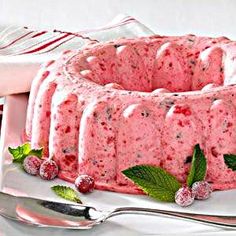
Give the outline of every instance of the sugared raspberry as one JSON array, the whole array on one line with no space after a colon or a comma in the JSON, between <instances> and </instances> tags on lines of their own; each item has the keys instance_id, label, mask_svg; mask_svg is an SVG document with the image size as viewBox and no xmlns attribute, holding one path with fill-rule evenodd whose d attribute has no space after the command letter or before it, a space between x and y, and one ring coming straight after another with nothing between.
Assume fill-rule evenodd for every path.
<instances>
[{"instance_id":1,"label":"sugared raspberry","mask_svg":"<svg viewBox=\"0 0 236 236\"><path fill-rule=\"evenodd\" d=\"M55 161L51 160L44 160L41 165L40 168L39 173L41 178L47 180L51 180L55 178L58 174L59 170L57 165Z\"/></svg>"},{"instance_id":2,"label":"sugared raspberry","mask_svg":"<svg viewBox=\"0 0 236 236\"><path fill-rule=\"evenodd\" d=\"M80 177L79 175L75 181L75 186L79 192L84 193L92 192L94 188L95 182L94 184L94 180L91 176L85 175L80 175Z\"/></svg>"},{"instance_id":3,"label":"sugared raspberry","mask_svg":"<svg viewBox=\"0 0 236 236\"><path fill-rule=\"evenodd\" d=\"M35 156L29 156L25 158L23 162L23 169L29 174L34 175L38 175L39 173L40 166L42 162L42 160Z\"/></svg>"},{"instance_id":4,"label":"sugared raspberry","mask_svg":"<svg viewBox=\"0 0 236 236\"><path fill-rule=\"evenodd\" d=\"M192 188L190 188L186 186L187 187L183 187L178 190L175 195L175 202L179 205L183 207L184 207L188 206L192 204L194 200L194 195L191 189Z\"/></svg>"},{"instance_id":5,"label":"sugared raspberry","mask_svg":"<svg viewBox=\"0 0 236 236\"><path fill-rule=\"evenodd\" d=\"M211 186L208 182L204 181L198 181L200 182L195 182L192 186L192 190L194 194L196 199L201 200L207 199L209 198L212 191Z\"/></svg>"}]
</instances>

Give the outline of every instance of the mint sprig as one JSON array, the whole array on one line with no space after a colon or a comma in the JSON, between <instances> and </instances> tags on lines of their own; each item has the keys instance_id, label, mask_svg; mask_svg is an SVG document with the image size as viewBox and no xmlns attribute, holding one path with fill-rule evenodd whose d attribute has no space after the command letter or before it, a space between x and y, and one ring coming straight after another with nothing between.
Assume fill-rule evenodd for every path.
<instances>
[{"instance_id":1,"label":"mint sprig","mask_svg":"<svg viewBox=\"0 0 236 236\"><path fill-rule=\"evenodd\" d=\"M122 171L123 174L134 182L138 186L147 194L155 199L162 201L171 202L175 202L175 194L181 186L177 179L169 173L161 168L148 165L138 165ZM198 143L194 148L192 159L191 166L189 174L187 178L187 185L191 187L194 182L200 181L204 180L206 173L207 165L205 156ZM236 168L236 156L234 156L235 164L234 162Z\"/></svg>"},{"instance_id":2,"label":"mint sprig","mask_svg":"<svg viewBox=\"0 0 236 236\"><path fill-rule=\"evenodd\" d=\"M11 154L13 158L13 162L18 163L23 163L24 159L28 156L32 155L36 156L40 158L42 157L43 149L44 148L36 149L31 149L30 143L25 143L15 148L9 147L8 148L9 153Z\"/></svg>"},{"instance_id":3,"label":"mint sprig","mask_svg":"<svg viewBox=\"0 0 236 236\"><path fill-rule=\"evenodd\" d=\"M236 155L232 154L224 154L224 159L225 163L228 167L229 168L230 168L234 171L236 171Z\"/></svg>"},{"instance_id":4,"label":"mint sprig","mask_svg":"<svg viewBox=\"0 0 236 236\"><path fill-rule=\"evenodd\" d=\"M175 194L177 190L181 187L181 185L176 178L161 168L148 165L138 165L122 171L123 174L130 179L137 185L147 194L157 200L168 202L174 202L175 198Z\"/></svg>"},{"instance_id":5,"label":"mint sprig","mask_svg":"<svg viewBox=\"0 0 236 236\"><path fill-rule=\"evenodd\" d=\"M198 143L197 145L195 145L193 154L191 166L189 174L187 178L187 185L191 187L194 182L201 181L205 179L207 165L205 156Z\"/></svg>"},{"instance_id":6,"label":"mint sprig","mask_svg":"<svg viewBox=\"0 0 236 236\"><path fill-rule=\"evenodd\" d=\"M82 202L78 196L75 190L70 187L61 185L56 185L50 188L54 191L55 194L64 199L78 203L82 204Z\"/></svg>"}]
</instances>

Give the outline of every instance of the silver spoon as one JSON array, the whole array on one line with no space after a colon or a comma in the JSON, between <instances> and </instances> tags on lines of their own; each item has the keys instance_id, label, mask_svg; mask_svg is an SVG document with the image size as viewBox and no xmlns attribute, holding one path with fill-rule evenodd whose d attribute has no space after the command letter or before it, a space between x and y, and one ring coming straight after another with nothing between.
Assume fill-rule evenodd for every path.
<instances>
[{"instance_id":1,"label":"silver spoon","mask_svg":"<svg viewBox=\"0 0 236 236\"><path fill-rule=\"evenodd\" d=\"M71 229L88 229L94 226L102 223L111 217L124 214L143 214L162 215L176 218L180 218L217 226L232 228L236 229L236 216L221 216L201 214L176 212L164 210L144 208L134 207L127 207L117 208L111 211L101 211L97 210L93 207L76 204L68 204L26 197L18 197L1 192L0 193L0 215L20 222L41 227L51 227Z\"/></svg>"}]
</instances>

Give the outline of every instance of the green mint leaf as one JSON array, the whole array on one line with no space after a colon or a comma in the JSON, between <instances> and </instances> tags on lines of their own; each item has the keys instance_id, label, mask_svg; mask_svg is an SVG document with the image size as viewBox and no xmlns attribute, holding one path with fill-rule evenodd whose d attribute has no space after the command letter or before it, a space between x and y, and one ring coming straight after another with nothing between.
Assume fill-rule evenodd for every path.
<instances>
[{"instance_id":1,"label":"green mint leaf","mask_svg":"<svg viewBox=\"0 0 236 236\"><path fill-rule=\"evenodd\" d=\"M193 154L191 166L189 174L187 178L187 185L191 187L194 182L201 181L205 179L207 163L206 165L206 159L204 154L199 145L198 143L197 145L195 145Z\"/></svg>"},{"instance_id":2,"label":"green mint leaf","mask_svg":"<svg viewBox=\"0 0 236 236\"><path fill-rule=\"evenodd\" d=\"M29 143L26 143L22 145L15 148L13 148L9 147L8 150L13 157L13 162L15 162L22 163L23 161L30 151L31 150L30 145Z\"/></svg>"},{"instance_id":3,"label":"green mint leaf","mask_svg":"<svg viewBox=\"0 0 236 236\"><path fill-rule=\"evenodd\" d=\"M50 188L56 193L54 194L58 195L60 197L65 199L71 201L82 204L81 200L79 198L76 191L70 187L66 186L58 185L56 185Z\"/></svg>"},{"instance_id":4,"label":"green mint leaf","mask_svg":"<svg viewBox=\"0 0 236 236\"><path fill-rule=\"evenodd\" d=\"M175 198L175 194L177 190L181 187L181 185L174 176L173 176L161 168L148 165L138 165L122 171L123 174L130 179L137 185L147 194L153 198L157 200L168 202L174 202Z\"/></svg>"},{"instance_id":5,"label":"green mint leaf","mask_svg":"<svg viewBox=\"0 0 236 236\"><path fill-rule=\"evenodd\" d=\"M232 154L224 154L224 158L225 164L229 167L227 168L231 168L234 172L236 169L236 155Z\"/></svg>"},{"instance_id":6,"label":"green mint leaf","mask_svg":"<svg viewBox=\"0 0 236 236\"><path fill-rule=\"evenodd\" d=\"M8 150L10 154L11 154L13 158L13 162L18 163L23 163L24 159L28 156L30 155L34 155L41 158L42 156L42 154L43 148L37 149L31 149L30 143L26 143L14 148L8 147Z\"/></svg>"}]
</instances>

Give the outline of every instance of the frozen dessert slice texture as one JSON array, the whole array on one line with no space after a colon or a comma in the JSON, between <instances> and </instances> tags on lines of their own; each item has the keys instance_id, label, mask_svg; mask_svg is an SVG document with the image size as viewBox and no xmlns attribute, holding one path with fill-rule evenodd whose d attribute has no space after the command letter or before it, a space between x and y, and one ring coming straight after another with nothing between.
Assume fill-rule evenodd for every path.
<instances>
[{"instance_id":1,"label":"frozen dessert slice texture","mask_svg":"<svg viewBox=\"0 0 236 236\"><path fill-rule=\"evenodd\" d=\"M109 43L107 46L103 47L98 51L96 56L98 57L99 61L98 66L99 64L100 69L102 72L103 84L105 84L115 82L115 83L119 81L117 81L116 72L116 49L113 45L109 45Z\"/></svg>"},{"instance_id":2,"label":"frozen dessert slice texture","mask_svg":"<svg viewBox=\"0 0 236 236\"><path fill-rule=\"evenodd\" d=\"M131 104L124 109L120 118L118 129L117 140L117 165L116 170L117 174L117 178L116 180L118 185L123 185L132 184L123 176L121 171L133 166L143 164L148 164L156 166L160 166L162 154L161 141L161 131L162 125L164 121L164 111L160 108L156 107L152 102L148 103L139 102Z\"/></svg>"},{"instance_id":3,"label":"frozen dessert slice texture","mask_svg":"<svg viewBox=\"0 0 236 236\"><path fill-rule=\"evenodd\" d=\"M116 147L115 142L116 138L115 125L114 125L119 107L115 105L106 100L100 101L97 100L89 104L84 111L81 120L79 138L79 173L91 175L96 181L97 186L106 184L114 182L116 175Z\"/></svg>"},{"instance_id":4,"label":"frozen dessert slice texture","mask_svg":"<svg viewBox=\"0 0 236 236\"><path fill-rule=\"evenodd\" d=\"M142 91L149 91L149 84L147 80L146 79L146 73L144 65L142 61L143 60L140 60L139 56L133 47L126 45L128 46L121 46L117 48L116 63L117 71L118 83L127 90Z\"/></svg>"},{"instance_id":5,"label":"frozen dessert slice texture","mask_svg":"<svg viewBox=\"0 0 236 236\"><path fill-rule=\"evenodd\" d=\"M213 83L210 83L206 85L200 90L205 91L210 91L214 88L217 88L219 86Z\"/></svg>"},{"instance_id":6,"label":"frozen dessert slice texture","mask_svg":"<svg viewBox=\"0 0 236 236\"><path fill-rule=\"evenodd\" d=\"M194 75L192 81L192 90L199 90L201 89L208 84L212 83L218 85L218 86L223 85L224 77L224 69L223 65L224 51L219 47L211 47L211 48L204 50L200 55L198 61L194 70Z\"/></svg>"},{"instance_id":7,"label":"frozen dessert slice texture","mask_svg":"<svg viewBox=\"0 0 236 236\"><path fill-rule=\"evenodd\" d=\"M85 53L85 60L87 63L87 69L91 71L94 75L93 78L87 78L101 85L103 85L112 82L116 82L115 78L116 80L115 74L116 76L115 60L116 50L114 46L108 44L108 45L101 47L100 46L98 51L93 51L93 53Z\"/></svg>"},{"instance_id":8,"label":"frozen dessert slice texture","mask_svg":"<svg viewBox=\"0 0 236 236\"><path fill-rule=\"evenodd\" d=\"M140 61L141 59L145 69L145 78L147 86L147 91L151 91L152 89L152 78L154 62L155 60L156 50L158 46L158 44L157 43L153 44L143 41L144 42L133 43L132 46L139 56L140 59Z\"/></svg>"},{"instance_id":9,"label":"frozen dessert slice texture","mask_svg":"<svg viewBox=\"0 0 236 236\"><path fill-rule=\"evenodd\" d=\"M37 148L44 147L43 155L48 156L49 134L50 125L51 109L51 100L52 96L56 89L57 85L54 81L48 82L45 80L41 85L37 95L36 97L33 116L32 125L33 123L32 135L31 140L31 144L33 148Z\"/></svg>"},{"instance_id":10,"label":"frozen dessert slice texture","mask_svg":"<svg viewBox=\"0 0 236 236\"><path fill-rule=\"evenodd\" d=\"M158 95L164 93L170 93L170 91L164 88L159 88L152 91L153 96L154 95Z\"/></svg>"},{"instance_id":11,"label":"frozen dessert slice texture","mask_svg":"<svg viewBox=\"0 0 236 236\"><path fill-rule=\"evenodd\" d=\"M209 122L209 135L206 141L207 147L208 168L207 177L208 181L213 182L218 184L212 186L219 189L227 188L227 183L234 182L236 181L236 176L233 170L227 167L224 161L224 154L236 154L236 126L235 121L236 111L234 106L229 102L223 99L219 99L214 101L210 109Z\"/></svg>"},{"instance_id":12,"label":"frozen dessert slice texture","mask_svg":"<svg viewBox=\"0 0 236 236\"><path fill-rule=\"evenodd\" d=\"M182 55L181 47L176 44L172 43L164 43L158 50L156 56L155 64L154 69L152 81L152 90L159 88L164 88L169 90L172 92L177 92L186 91L190 90L191 84L191 79L186 72L188 68L187 69L187 64Z\"/></svg>"},{"instance_id":13,"label":"frozen dessert slice texture","mask_svg":"<svg viewBox=\"0 0 236 236\"><path fill-rule=\"evenodd\" d=\"M200 144L201 148L203 148L203 141L202 139L203 129L201 121L197 118L194 112L189 105L185 104L172 105L166 116L164 124L163 132L161 136L162 140L162 149L166 151L162 153L164 154L163 159L162 167L169 172L175 176L176 176L179 181L184 182L186 181L186 178L189 171L189 167L191 162L191 158L195 144ZM190 161L188 160L190 157Z\"/></svg>"},{"instance_id":14,"label":"frozen dessert slice texture","mask_svg":"<svg viewBox=\"0 0 236 236\"><path fill-rule=\"evenodd\" d=\"M224 65L224 73L225 77L224 81L224 85L229 85L236 84L236 49L236 42L232 42L224 46L224 49L227 50L227 55L225 56Z\"/></svg>"},{"instance_id":15,"label":"frozen dessert slice texture","mask_svg":"<svg viewBox=\"0 0 236 236\"><path fill-rule=\"evenodd\" d=\"M76 95L71 93L68 94L63 91L56 91L53 96L52 100L51 115L51 121L49 141L49 156L57 162L62 176L65 171L69 176L76 177L77 173L78 159L78 148L79 126L79 122L82 111L81 110L81 106Z\"/></svg>"},{"instance_id":16,"label":"frozen dessert slice texture","mask_svg":"<svg viewBox=\"0 0 236 236\"><path fill-rule=\"evenodd\" d=\"M223 154L235 154L235 123L233 119L235 115L235 72L236 45L225 38L218 38L198 37L191 35L178 37L154 36L146 38L128 40L124 39L113 42L91 45L82 50L67 52L58 60L43 70L49 72L44 79L40 73L32 93L32 100L29 105L28 127L32 127L32 136L31 141L33 147L43 146L45 150L44 155L54 158L60 167L59 177L72 182L78 174L88 174L95 177L97 188L121 192L134 193L139 193L138 189L122 175L121 171L136 164L149 164L162 167L184 182L188 173L194 146L199 143L205 154L209 164L207 180L212 182L215 189L223 189L236 187L235 173L223 163ZM200 70L203 66L207 66L205 70ZM210 164L216 159L216 164Z\"/></svg>"},{"instance_id":17,"label":"frozen dessert slice texture","mask_svg":"<svg viewBox=\"0 0 236 236\"><path fill-rule=\"evenodd\" d=\"M116 83L109 83L105 85L106 88L110 88L115 89L124 90L124 88L120 85Z\"/></svg>"},{"instance_id":18,"label":"frozen dessert slice texture","mask_svg":"<svg viewBox=\"0 0 236 236\"><path fill-rule=\"evenodd\" d=\"M55 86L59 83L60 84L59 80L64 80L68 82L66 83L70 83L70 81L63 77L62 74L64 63L64 62L74 53L69 50L63 52L60 58L56 61L52 60L48 62L43 65L41 70L38 73L38 74L33 81L30 93L28 107L27 111L26 126L26 135L30 141L34 128L34 123L33 118L34 120L34 113L35 109L39 109L36 111L40 113L39 108L34 108L40 104L36 104L36 100L41 100L40 96L46 96L51 102L51 98L53 94L53 91L49 92L47 90L47 86L48 88L54 84ZM45 147L46 150L49 147ZM38 116L37 113L35 116ZM41 88L42 85L42 90Z\"/></svg>"},{"instance_id":19,"label":"frozen dessert slice texture","mask_svg":"<svg viewBox=\"0 0 236 236\"><path fill-rule=\"evenodd\" d=\"M95 73L93 73L95 72L89 69L87 69L85 70L80 71L81 76L86 79L95 82L93 83L101 84L102 82L101 76L100 78L99 75Z\"/></svg>"},{"instance_id":20,"label":"frozen dessert slice texture","mask_svg":"<svg viewBox=\"0 0 236 236\"><path fill-rule=\"evenodd\" d=\"M40 86L45 79L49 76L50 72L47 68L48 67L54 63L54 60L53 60L42 66L37 75L32 82L30 94L28 104L26 121L26 125L25 130L26 134L29 139L31 138L32 128L32 121L34 109L35 101Z\"/></svg>"},{"instance_id":21,"label":"frozen dessert slice texture","mask_svg":"<svg viewBox=\"0 0 236 236\"><path fill-rule=\"evenodd\" d=\"M95 73L97 78L98 78L100 79L96 81L100 83L99 84L103 85L105 84L105 80L103 75L104 73L105 68L101 62L101 61L98 57L94 56L90 56L86 59L89 65L89 67L93 73Z\"/></svg>"}]
</instances>

